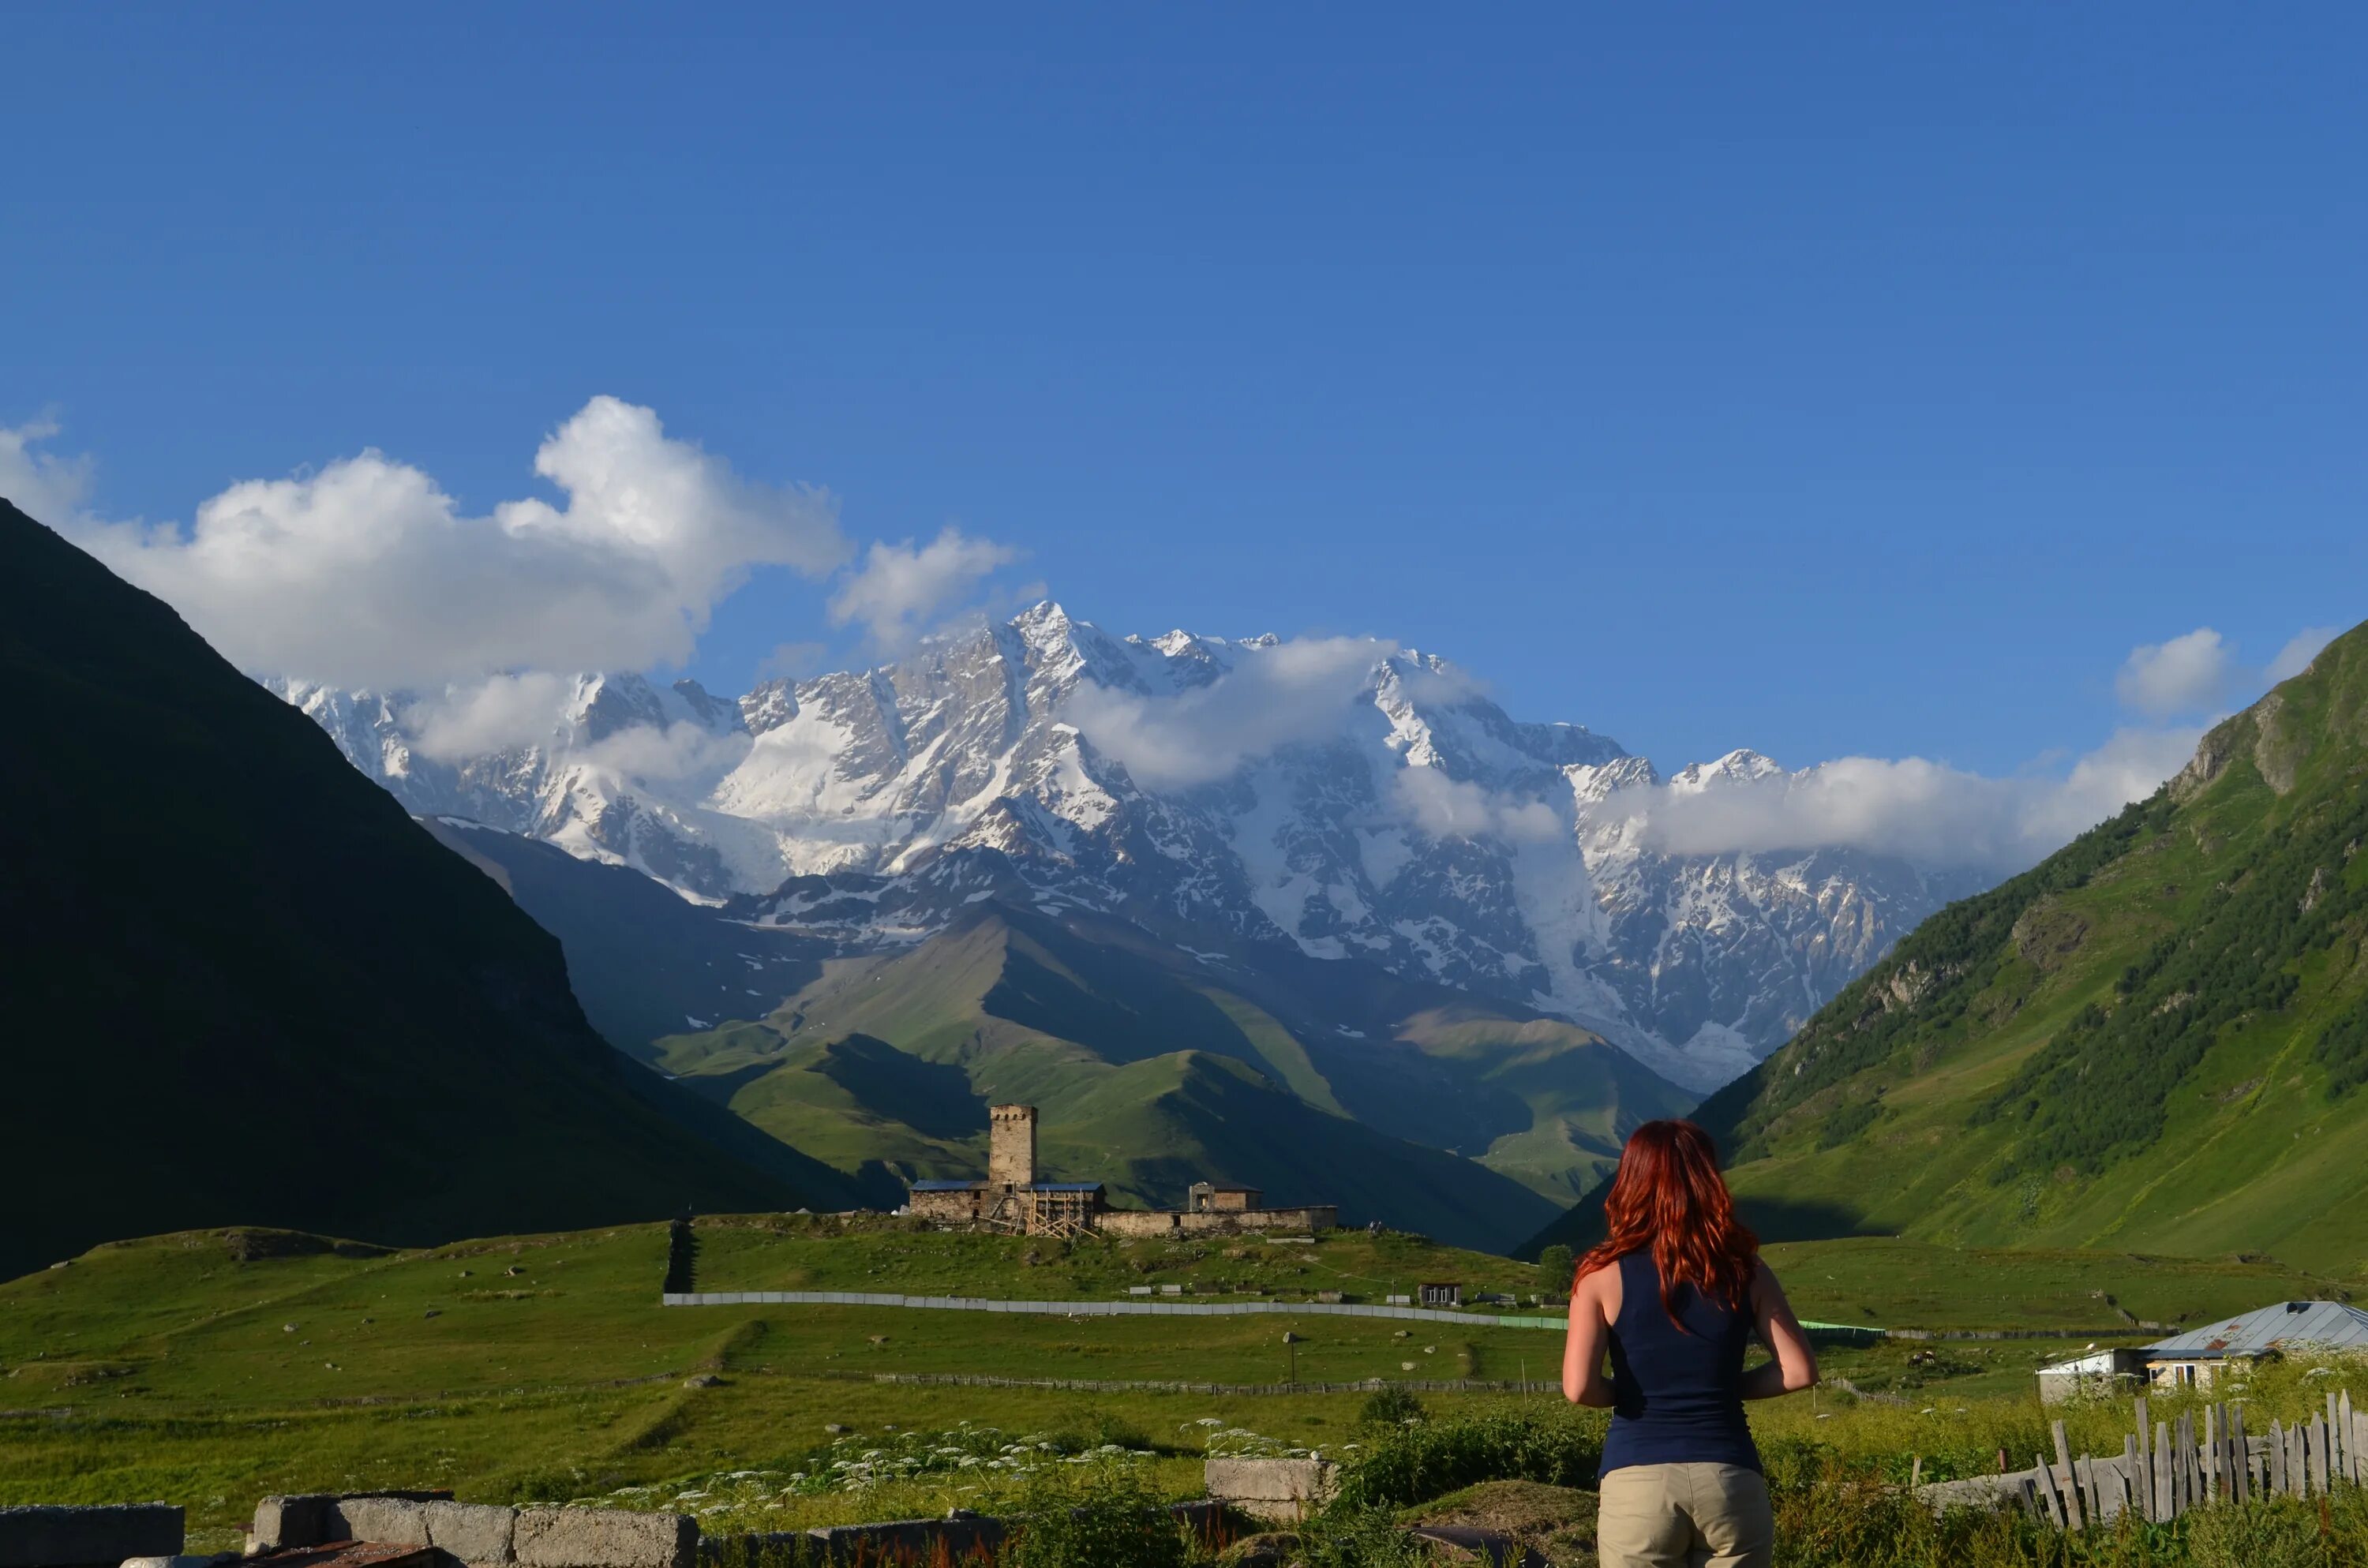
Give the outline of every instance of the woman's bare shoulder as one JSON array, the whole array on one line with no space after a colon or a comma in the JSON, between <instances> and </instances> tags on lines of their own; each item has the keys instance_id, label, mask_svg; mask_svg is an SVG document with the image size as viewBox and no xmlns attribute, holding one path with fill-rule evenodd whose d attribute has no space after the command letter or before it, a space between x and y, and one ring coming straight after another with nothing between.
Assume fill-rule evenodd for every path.
<instances>
[{"instance_id":1,"label":"woman's bare shoulder","mask_svg":"<svg viewBox=\"0 0 2368 1568\"><path fill-rule=\"evenodd\" d=\"M1607 1323L1617 1317L1622 1300L1622 1274L1616 1259L1590 1270L1578 1280L1574 1293L1576 1298L1599 1303Z\"/></svg>"}]
</instances>

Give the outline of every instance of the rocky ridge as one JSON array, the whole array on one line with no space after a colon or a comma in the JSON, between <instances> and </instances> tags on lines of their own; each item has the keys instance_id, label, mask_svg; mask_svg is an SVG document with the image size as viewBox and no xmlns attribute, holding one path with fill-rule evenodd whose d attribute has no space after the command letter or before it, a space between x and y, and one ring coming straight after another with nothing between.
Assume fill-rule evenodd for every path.
<instances>
[{"instance_id":1,"label":"rocky ridge","mask_svg":"<svg viewBox=\"0 0 2368 1568\"><path fill-rule=\"evenodd\" d=\"M1679 856L1655 847L1648 806L1656 792L1785 788L1799 777L1747 750L1661 778L1650 763L1578 725L1517 722L1452 664L1386 642L1114 637L1046 602L1008 620L936 639L880 668L766 682L733 702L686 680L664 687L634 674L575 676L541 728L474 752L423 746L433 695L343 692L287 679L266 683L320 723L352 761L418 814L461 816L641 870L742 919L808 931L852 952L923 939L987 892L1120 914L1188 949L1198 931L1348 958L1557 1014L1599 1031L1674 1081L1704 1091L1747 1070L1971 877L1851 848Z\"/></svg>"}]
</instances>

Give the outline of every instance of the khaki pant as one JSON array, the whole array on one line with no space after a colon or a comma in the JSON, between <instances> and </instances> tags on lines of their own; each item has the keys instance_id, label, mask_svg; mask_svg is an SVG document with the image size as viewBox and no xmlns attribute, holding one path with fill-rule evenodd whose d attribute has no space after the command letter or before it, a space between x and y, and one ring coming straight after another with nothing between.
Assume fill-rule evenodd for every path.
<instances>
[{"instance_id":1,"label":"khaki pant","mask_svg":"<svg viewBox=\"0 0 2368 1568\"><path fill-rule=\"evenodd\" d=\"M1742 1466L1709 1463L1664 1463L1622 1467L1600 1481L1598 1550L1600 1568L1770 1568L1774 1524L1765 1483L1760 1473Z\"/></svg>"}]
</instances>

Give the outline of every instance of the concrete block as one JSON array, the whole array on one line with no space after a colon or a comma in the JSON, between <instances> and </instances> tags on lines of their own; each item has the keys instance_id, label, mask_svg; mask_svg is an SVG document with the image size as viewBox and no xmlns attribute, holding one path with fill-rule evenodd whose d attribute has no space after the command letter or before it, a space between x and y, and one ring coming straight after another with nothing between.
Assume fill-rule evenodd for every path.
<instances>
[{"instance_id":1,"label":"concrete block","mask_svg":"<svg viewBox=\"0 0 2368 1568\"><path fill-rule=\"evenodd\" d=\"M1303 1520L1329 1502L1337 1488L1338 1466L1331 1461L1313 1459L1212 1459L1204 1461L1204 1478L1209 1497L1257 1517L1279 1521Z\"/></svg>"},{"instance_id":2,"label":"concrete block","mask_svg":"<svg viewBox=\"0 0 2368 1568\"><path fill-rule=\"evenodd\" d=\"M537 1506L518 1510L514 1542L515 1561L524 1568L694 1568L699 1531L690 1517L567 1506Z\"/></svg>"},{"instance_id":3,"label":"concrete block","mask_svg":"<svg viewBox=\"0 0 2368 1568\"><path fill-rule=\"evenodd\" d=\"M349 1540L389 1545L430 1546L424 1501L388 1494L339 1496L327 1502L324 1524L325 1540Z\"/></svg>"},{"instance_id":4,"label":"concrete block","mask_svg":"<svg viewBox=\"0 0 2368 1568\"><path fill-rule=\"evenodd\" d=\"M347 1503L404 1502L418 1504L450 1500L449 1489L359 1494L276 1494L261 1498L248 1533L245 1551L249 1556L279 1548L308 1547L338 1540L382 1539L352 1535L355 1522L343 1512ZM414 1529L405 1537L393 1539L390 1543L422 1546L428 1544L422 1533ZM382 1528L383 1522L367 1506L359 1511L367 1522Z\"/></svg>"},{"instance_id":5,"label":"concrete block","mask_svg":"<svg viewBox=\"0 0 2368 1568\"><path fill-rule=\"evenodd\" d=\"M184 1512L181 1506L159 1504L94 1506L43 1506L0 1507L0 1568L66 1568L70 1565L117 1564L130 1557L178 1555L185 1542Z\"/></svg>"},{"instance_id":6,"label":"concrete block","mask_svg":"<svg viewBox=\"0 0 2368 1568\"><path fill-rule=\"evenodd\" d=\"M447 1501L432 1501L420 1505L429 1543L474 1568L505 1568L515 1562L514 1544L517 1511L506 1506L463 1504Z\"/></svg>"},{"instance_id":7,"label":"concrete block","mask_svg":"<svg viewBox=\"0 0 2368 1568\"><path fill-rule=\"evenodd\" d=\"M335 1497L327 1494L271 1494L260 1499L247 1534L246 1551L251 1555L285 1547L301 1547L317 1544L326 1539L324 1535L326 1509Z\"/></svg>"}]
</instances>

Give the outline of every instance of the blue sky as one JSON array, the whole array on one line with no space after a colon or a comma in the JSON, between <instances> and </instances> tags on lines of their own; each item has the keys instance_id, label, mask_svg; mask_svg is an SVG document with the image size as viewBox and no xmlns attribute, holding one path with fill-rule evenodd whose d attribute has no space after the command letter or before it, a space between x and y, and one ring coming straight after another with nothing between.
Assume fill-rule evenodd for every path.
<instances>
[{"instance_id":1,"label":"blue sky","mask_svg":"<svg viewBox=\"0 0 2368 1568\"><path fill-rule=\"evenodd\" d=\"M374 448L428 472L467 515L558 491L532 471L538 447L598 393L643 406L754 483L827 485L850 549L959 530L1008 555L973 597L1008 597L1032 582L1111 630L1377 633L1458 659L1520 716L1581 721L1668 765L1748 744L1786 760L1919 755L1993 774L2061 766L2125 724L2186 724L2237 697L2296 631L2368 616L2368 97L2357 86L2368 17L2356 8L1832 6L1804 12L1564 6L1473 19L1431 8L923 8L784 18L772 9L17 7L0 19L13 69L0 129L15 153L0 213L0 426L57 426L28 449L91 461L71 491L97 517L185 520L233 481L280 478ZM768 565L716 610L689 667L730 692L782 643L860 659L866 632L827 612L848 578ZM2132 650L2210 627L2215 669L2146 710L2116 676Z\"/></svg>"}]
</instances>

